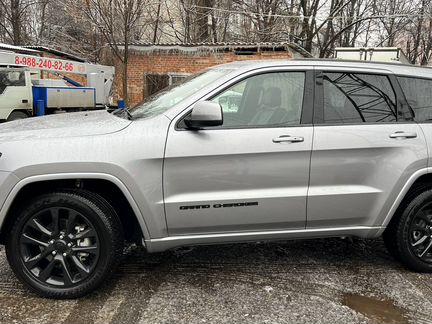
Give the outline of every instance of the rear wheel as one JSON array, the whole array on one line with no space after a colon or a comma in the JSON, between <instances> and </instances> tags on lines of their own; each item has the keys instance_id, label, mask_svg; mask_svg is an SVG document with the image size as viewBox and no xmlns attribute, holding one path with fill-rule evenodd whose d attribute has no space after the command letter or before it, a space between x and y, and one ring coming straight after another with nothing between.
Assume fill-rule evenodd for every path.
<instances>
[{"instance_id":1,"label":"rear wheel","mask_svg":"<svg viewBox=\"0 0 432 324\"><path fill-rule=\"evenodd\" d=\"M82 296L97 288L114 270L121 256L123 248L123 235L120 221L111 206L99 195L80 190L75 190L41 195L29 203L17 213L17 217L8 237L6 248L7 257L13 270L21 281L29 288L42 296L56 298L74 298Z\"/></svg>"},{"instance_id":2,"label":"rear wheel","mask_svg":"<svg viewBox=\"0 0 432 324\"><path fill-rule=\"evenodd\" d=\"M7 121L11 121L23 119L30 117L24 112L20 111L13 111L9 116L7 119Z\"/></svg>"},{"instance_id":3,"label":"rear wheel","mask_svg":"<svg viewBox=\"0 0 432 324\"><path fill-rule=\"evenodd\" d=\"M418 272L432 272L432 190L427 190L420 193L416 196L402 208L394 221L389 226L384 234L384 240L391 251L406 267Z\"/></svg>"}]
</instances>

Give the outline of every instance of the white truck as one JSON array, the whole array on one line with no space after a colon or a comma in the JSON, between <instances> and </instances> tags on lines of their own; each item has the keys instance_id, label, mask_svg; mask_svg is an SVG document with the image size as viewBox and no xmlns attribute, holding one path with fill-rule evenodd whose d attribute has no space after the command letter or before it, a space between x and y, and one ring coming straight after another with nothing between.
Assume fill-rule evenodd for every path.
<instances>
[{"instance_id":1,"label":"white truck","mask_svg":"<svg viewBox=\"0 0 432 324\"><path fill-rule=\"evenodd\" d=\"M370 47L366 48L352 47L339 47L334 49L334 58L348 60L361 60L365 61L388 62L393 62L397 63L410 64L408 59L400 48L396 47Z\"/></svg>"},{"instance_id":2,"label":"white truck","mask_svg":"<svg viewBox=\"0 0 432 324\"><path fill-rule=\"evenodd\" d=\"M115 70L114 67L75 61L29 55L6 51L0 51L0 121L9 121L34 116L63 112L103 108L111 103L111 90ZM85 76L87 81L86 87L63 74L76 74ZM60 79L44 79L40 76L42 71L47 71L57 75Z\"/></svg>"}]
</instances>

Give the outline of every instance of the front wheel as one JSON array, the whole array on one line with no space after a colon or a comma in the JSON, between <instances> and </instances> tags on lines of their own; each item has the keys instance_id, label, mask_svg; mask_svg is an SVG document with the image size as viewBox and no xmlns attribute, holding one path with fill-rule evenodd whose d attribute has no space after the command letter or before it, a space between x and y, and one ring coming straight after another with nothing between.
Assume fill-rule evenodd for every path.
<instances>
[{"instance_id":1,"label":"front wheel","mask_svg":"<svg viewBox=\"0 0 432 324\"><path fill-rule=\"evenodd\" d=\"M121 256L123 248L123 236L121 224L115 212L105 200L98 195L81 190L74 190L41 195L28 203L24 208L17 212L17 217L10 231L6 246L7 258L13 270L19 279L29 288L40 295L52 298L75 298L85 295L99 286L114 270Z\"/></svg>"},{"instance_id":2,"label":"front wheel","mask_svg":"<svg viewBox=\"0 0 432 324\"><path fill-rule=\"evenodd\" d=\"M9 116L7 119L7 121L11 121L23 119L30 117L25 112L21 111L13 111Z\"/></svg>"},{"instance_id":3,"label":"front wheel","mask_svg":"<svg viewBox=\"0 0 432 324\"><path fill-rule=\"evenodd\" d=\"M420 272L432 272L432 190L426 190L413 197L399 212L392 221L384 234L384 239L391 252L409 269Z\"/></svg>"}]
</instances>

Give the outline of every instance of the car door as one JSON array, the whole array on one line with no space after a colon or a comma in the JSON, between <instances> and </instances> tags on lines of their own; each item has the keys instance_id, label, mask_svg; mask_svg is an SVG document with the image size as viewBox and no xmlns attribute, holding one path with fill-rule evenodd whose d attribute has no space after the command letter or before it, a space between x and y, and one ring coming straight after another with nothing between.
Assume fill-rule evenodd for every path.
<instances>
[{"instance_id":1,"label":"car door","mask_svg":"<svg viewBox=\"0 0 432 324\"><path fill-rule=\"evenodd\" d=\"M170 235L206 233L237 232L297 228L304 228L306 217L306 199L309 177L309 168L313 131L311 121L313 74L311 68L296 70L275 70L264 72L252 72L240 77L207 99L222 104L224 122L222 126L196 130L187 129L182 121L188 111L172 123L168 133L164 165L164 198L168 230Z\"/></svg>"},{"instance_id":2,"label":"car door","mask_svg":"<svg viewBox=\"0 0 432 324\"><path fill-rule=\"evenodd\" d=\"M424 136L418 125L406 118L406 108L400 88L393 75L389 72L357 70L358 71L331 68L318 72L316 88L316 99L314 123L315 129L311 165L310 186L308 195L307 228L349 226L380 226L383 222L387 212L411 174L417 170L426 166L427 154Z\"/></svg>"}]
</instances>

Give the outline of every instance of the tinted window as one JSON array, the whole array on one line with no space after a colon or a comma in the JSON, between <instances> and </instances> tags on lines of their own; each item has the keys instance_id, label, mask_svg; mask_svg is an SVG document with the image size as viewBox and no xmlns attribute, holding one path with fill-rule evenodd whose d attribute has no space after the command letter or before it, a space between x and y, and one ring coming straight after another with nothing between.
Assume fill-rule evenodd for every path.
<instances>
[{"instance_id":1,"label":"tinted window","mask_svg":"<svg viewBox=\"0 0 432 324\"><path fill-rule=\"evenodd\" d=\"M305 76L305 72L284 72L280 73L272 73L262 74L250 77L240 82L219 94L211 100L218 103L222 106L224 117L224 126L233 127L258 126L296 125L300 124L303 99Z\"/></svg>"},{"instance_id":2,"label":"tinted window","mask_svg":"<svg viewBox=\"0 0 432 324\"><path fill-rule=\"evenodd\" d=\"M412 78L410 77L397 77L407 100L414 113L414 120L419 122L428 121L432 121L432 80Z\"/></svg>"},{"instance_id":3,"label":"tinted window","mask_svg":"<svg viewBox=\"0 0 432 324\"><path fill-rule=\"evenodd\" d=\"M351 123L374 122L392 122L396 121L396 99L395 94L387 77L385 76L364 74L342 73L325 73L323 82L324 94L324 119L325 123Z\"/></svg>"}]
</instances>

